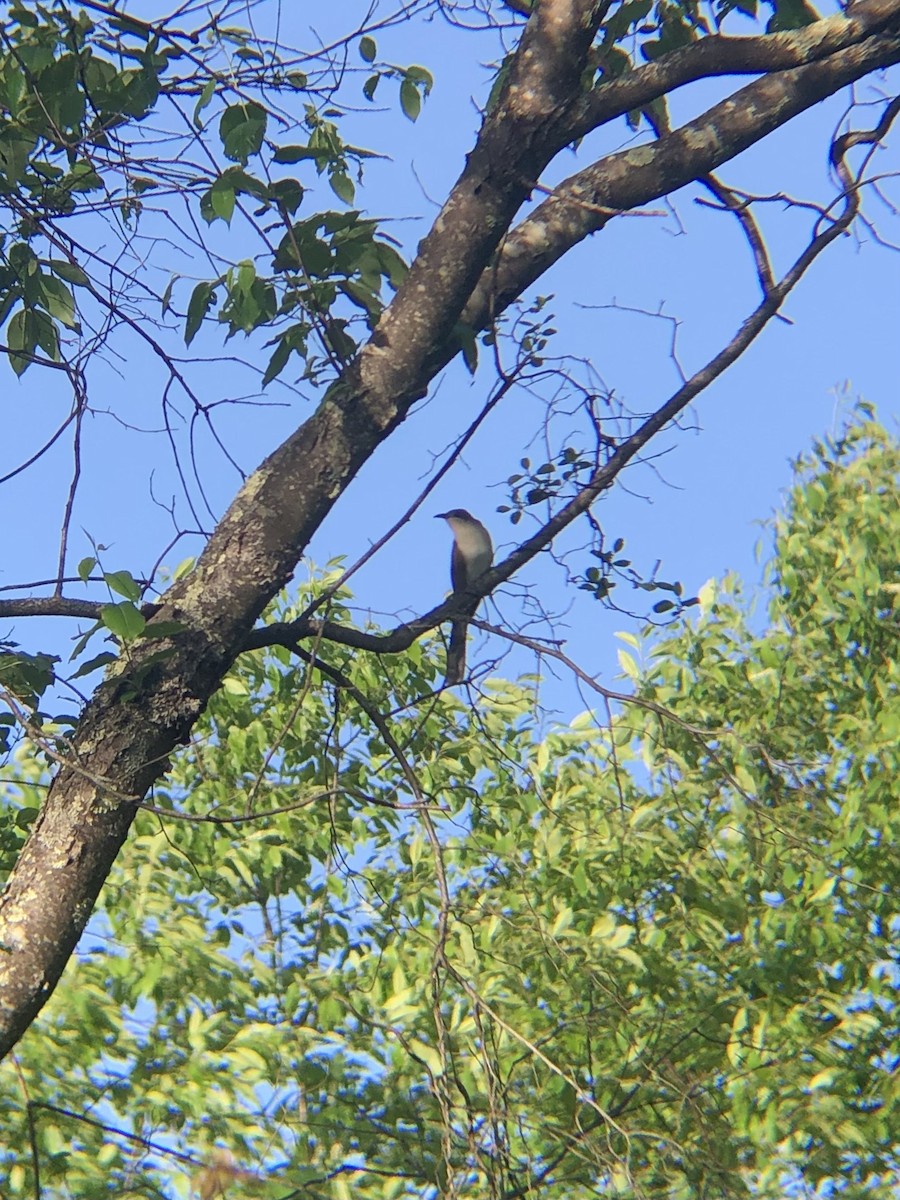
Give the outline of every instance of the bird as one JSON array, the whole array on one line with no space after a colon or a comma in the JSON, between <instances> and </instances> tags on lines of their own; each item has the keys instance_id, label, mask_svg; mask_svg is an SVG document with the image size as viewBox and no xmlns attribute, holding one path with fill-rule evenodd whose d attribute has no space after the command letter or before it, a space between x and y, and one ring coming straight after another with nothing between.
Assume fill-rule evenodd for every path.
<instances>
[{"instance_id":1,"label":"bird","mask_svg":"<svg viewBox=\"0 0 900 1200\"><path fill-rule=\"evenodd\" d=\"M464 509L456 508L435 516L446 520L454 536L454 544L451 559L451 581L454 593L465 592L490 568L493 560L493 547L489 532L484 525ZM460 682L465 675L466 661L467 619L458 617L452 622L451 636L447 656L446 683L450 685ZM479 602L478 598L466 602L462 609L469 617L473 616Z\"/></svg>"}]
</instances>

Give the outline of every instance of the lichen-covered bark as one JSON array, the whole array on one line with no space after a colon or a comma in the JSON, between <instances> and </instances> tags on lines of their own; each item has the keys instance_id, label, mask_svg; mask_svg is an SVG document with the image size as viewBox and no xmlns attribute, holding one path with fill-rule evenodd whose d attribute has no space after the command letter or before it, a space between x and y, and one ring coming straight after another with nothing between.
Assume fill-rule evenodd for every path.
<instances>
[{"instance_id":1,"label":"lichen-covered bark","mask_svg":"<svg viewBox=\"0 0 900 1200\"><path fill-rule=\"evenodd\" d=\"M249 479L214 532L195 570L163 596L157 619L182 622L167 659L153 660L158 644L130 648L92 699L0 903L0 1054L14 1045L52 990L81 932L140 801L166 767L168 755L182 742L242 647L263 608L289 578L306 544L361 466L402 420L452 353L451 332L461 313L476 327L531 283L551 262L604 222L604 217L563 199L552 198L507 239L497 263L489 267L533 181L579 126L601 119L579 93L600 9L589 0L542 0L525 29L503 92L399 292L359 357L330 390L313 416L278 448ZM709 171L825 95L900 56L897 22L900 0L862 0L851 19L832 18L824 35L779 35L771 42L774 65L799 52L809 64L767 76L659 143L611 156L568 181L568 193L617 210L644 203ZM600 90L590 103L613 111L632 95L632 82ZM681 59L677 70L715 73L715 66ZM660 86L662 64L642 79L649 93ZM753 39L757 56L768 39Z\"/></svg>"}]
</instances>

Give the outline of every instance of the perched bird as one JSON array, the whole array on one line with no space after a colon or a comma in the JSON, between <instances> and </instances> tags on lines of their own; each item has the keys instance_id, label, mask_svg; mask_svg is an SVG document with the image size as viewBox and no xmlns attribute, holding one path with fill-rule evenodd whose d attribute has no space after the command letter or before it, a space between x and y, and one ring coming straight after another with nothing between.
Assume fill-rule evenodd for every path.
<instances>
[{"instance_id":1,"label":"perched bird","mask_svg":"<svg viewBox=\"0 0 900 1200\"><path fill-rule=\"evenodd\" d=\"M451 560L451 580L454 593L464 592L475 583L480 576L490 568L493 558L493 548L491 538L485 526L464 509L453 509L435 516L447 521L454 536L454 544ZM467 620L463 617L453 621L447 659L446 684L459 683L465 675L466 657ZM460 608L469 616L473 616L478 604L477 599Z\"/></svg>"}]
</instances>

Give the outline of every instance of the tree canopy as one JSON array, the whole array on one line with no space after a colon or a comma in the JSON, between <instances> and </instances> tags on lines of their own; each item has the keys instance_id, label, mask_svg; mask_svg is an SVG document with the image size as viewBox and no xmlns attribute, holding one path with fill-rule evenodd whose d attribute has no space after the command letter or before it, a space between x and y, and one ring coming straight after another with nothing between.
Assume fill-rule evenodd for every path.
<instances>
[{"instance_id":1,"label":"tree canopy","mask_svg":"<svg viewBox=\"0 0 900 1200\"><path fill-rule=\"evenodd\" d=\"M44 1014L0 1073L7 1134L5 1196L44 1195L359 1196L411 1195L708 1197L891 1196L897 1193L898 806L897 505L900 444L863 416L838 439L806 455L776 534L768 615L760 627L736 578L706 588L699 615L666 633L623 637L622 661L634 698L609 716L603 702L567 727L539 728L531 688L494 679L474 710L444 692L423 712L417 699L441 670L442 644L421 640L383 672L376 656L323 646L323 661L348 679L337 710L329 670L306 670L277 648L241 656L117 859L84 944ZM37 803L37 765L25 752L6 798L11 816ZM392 718L391 735L358 704L353 688Z\"/></svg>"}]
</instances>

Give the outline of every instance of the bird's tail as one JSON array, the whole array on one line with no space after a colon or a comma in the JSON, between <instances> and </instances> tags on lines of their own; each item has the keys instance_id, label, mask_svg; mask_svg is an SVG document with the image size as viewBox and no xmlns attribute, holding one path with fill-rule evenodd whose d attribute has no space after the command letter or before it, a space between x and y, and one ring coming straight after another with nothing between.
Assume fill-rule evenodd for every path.
<instances>
[{"instance_id":1,"label":"bird's tail","mask_svg":"<svg viewBox=\"0 0 900 1200\"><path fill-rule=\"evenodd\" d=\"M450 641L447 655L446 676L446 684L451 685L461 682L465 675L466 663L467 621L463 620L455 620L452 624Z\"/></svg>"}]
</instances>

